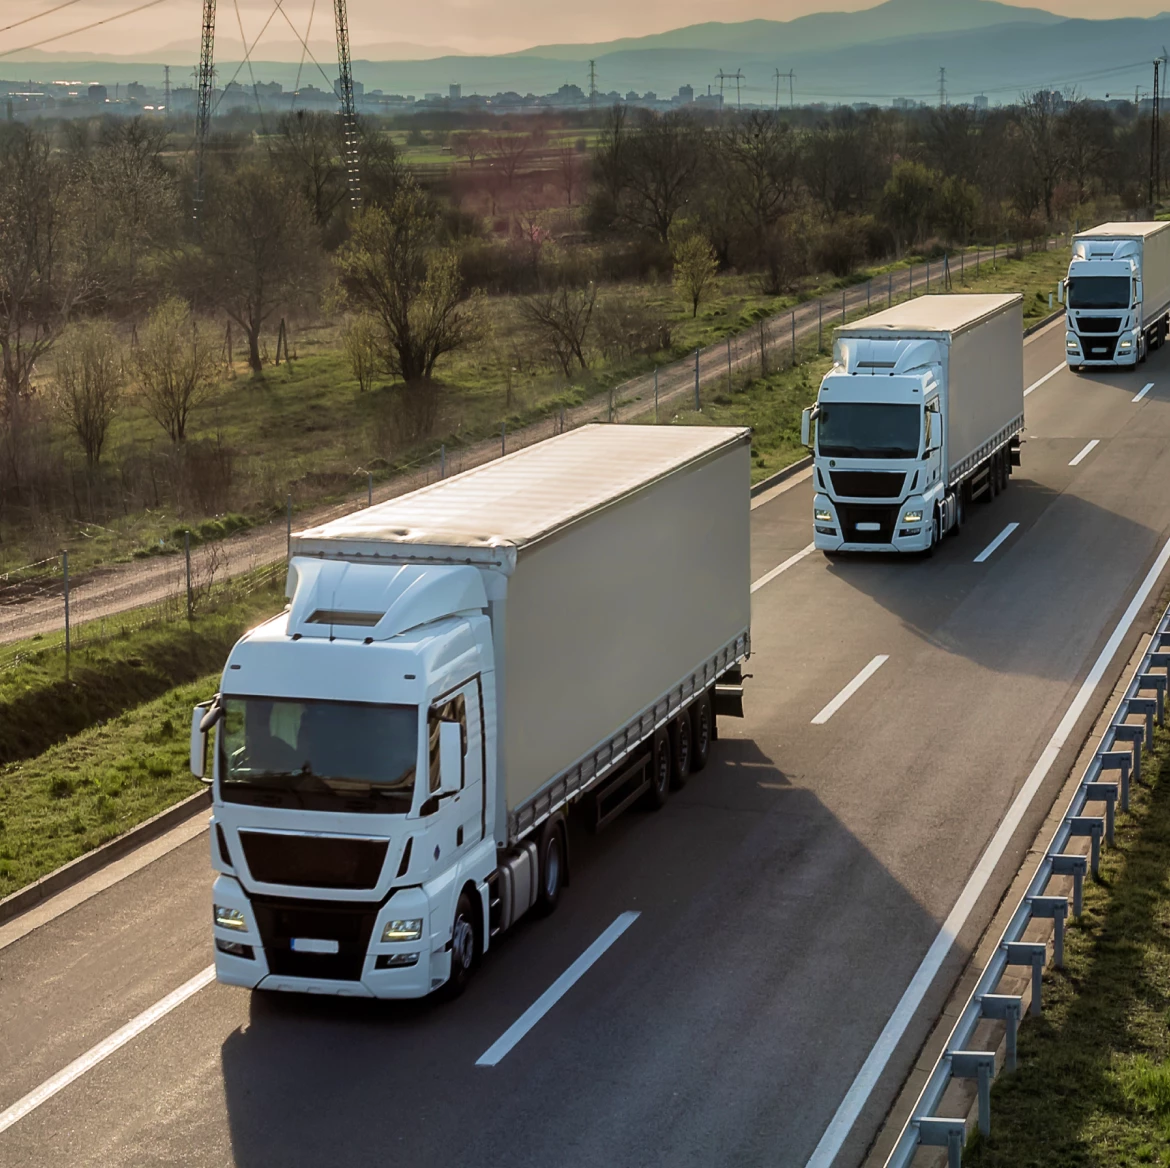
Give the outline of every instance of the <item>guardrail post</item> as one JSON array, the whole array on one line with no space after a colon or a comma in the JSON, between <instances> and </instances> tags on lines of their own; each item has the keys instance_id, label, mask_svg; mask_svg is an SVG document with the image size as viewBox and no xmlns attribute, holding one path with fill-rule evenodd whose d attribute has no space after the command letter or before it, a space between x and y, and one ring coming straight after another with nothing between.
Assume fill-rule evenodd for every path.
<instances>
[{"instance_id":1,"label":"guardrail post","mask_svg":"<svg viewBox=\"0 0 1170 1168\"><path fill-rule=\"evenodd\" d=\"M1029 898L1029 905L1033 917L1037 919L1052 919L1054 923L1054 954L1053 963L1055 968L1063 968L1063 955L1064 927L1068 911L1068 897L1054 896L1034 896Z\"/></svg>"},{"instance_id":2,"label":"guardrail post","mask_svg":"<svg viewBox=\"0 0 1170 1168\"><path fill-rule=\"evenodd\" d=\"M1114 808L1118 795L1118 789L1117 784L1099 781L1085 784L1084 788L1086 799L1096 801L1104 801L1106 805L1105 826L1105 842L1111 846L1114 842L1114 823L1115 817Z\"/></svg>"},{"instance_id":3,"label":"guardrail post","mask_svg":"<svg viewBox=\"0 0 1170 1168\"><path fill-rule=\"evenodd\" d=\"M1145 717L1145 745L1147 749L1153 749L1153 736L1154 720L1157 714L1158 704L1155 699L1132 697L1125 700L1126 714L1134 714Z\"/></svg>"},{"instance_id":4,"label":"guardrail post","mask_svg":"<svg viewBox=\"0 0 1170 1168\"><path fill-rule=\"evenodd\" d=\"M1165 701L1168 679L1167 675L1157 674L1147 672L1140 675L1139 680L1139 689L1152 689L1156 690L1157 716L1157 723L1160 727L1164 723Z\"/></svg>"},{"instance_id":5,"label":"guardrail post","mask_svg":"<svg viewBox=\"0 0 1170 1168\"><path fill-rule=\"evenodd\" d=\"M1145 731L1143 727L1124 725L1115 725L1112 729L1114 741L1130 742L1132 746L1132 778L1135 783L1141 783L1141 755L1142 747L1145 737Z\"/></svg>"},{"instance_id":6,"label":"guardrail post","mask_svg":"<svg viewBox=\"0 0 1170 1168\"><path fill-rule=\"evenodd\" d=\"M1052 875L1072 876L1074 881L1073 914L1078 919L1082 916L1083 908L1083 881L1087 870L1088 862L1085 856L1077 854L1055 854L1050 857Z\"/></svg>"},{"instance_id":7,"label":"guardrail post","mask_svg":"<svg viewBox=\"0 0 1170 1168\"><path fill-rule=\"evenodd\" d=\"M1005 1069L1010 1072L1015 1070L1017 1065L1017 1034L1022 1011L1022 998L1017 995L986 994L979 999L982 1016L994 1020L1003 1020L1005 1024Z\"/></svg>"},{"instance_id":8,"label":"guardrail post","mask_svg":"<svg viewBox=\"0 0 1170 1168\"><path fill-rule=\"evenodd\" d=\"M1048 954L1045 943L1019 942L1005 942L1003 947L1008 965L1031 966L1032 1000L1029 1012L1034 1016L1040 1016L1042 1012L1041 995L1043 968Z\"/></svg>"},{"instance_id":9,"label":"guardrail post","mask_svg":"<svg viewBox=\"0 0 1170 1168\"><path fill-rule=\"evenodd\" d=\"M978 1124L981 1134L985 1137L990 1136L990 1087L994 1072L995 1056L994 1052L961 1051L950 1051L952 1076L962 1078L976 1078L978 1094Z\"/></svg>"},{"instance_id":10,"label":"guardrail post","mask_svg":"<svg viewBox=\"0 0 1170 1168\"><path fill-rule=\"evenodd\" d=\"M1079 836L1089 836L1091 840L1090 869L1094 879L1099 879L1100 846L1103 829L1103 822L1102 817L1074 816L1069 818L1070 835Z\"/></svg>"},{"instance_id":11,"label":"guardrail post","mask_svg":"<svg viewBox=\"0 0 1170 1168\"><path fill-rule=\"evenodd\" d=\"M1102 770L1119 770L1121 775L1119 808L1124 812L1129 811L1129 778L1133 755L1128 751L1103 751L1098 756Z\"/></svg>"},{"instance_id":12,"label":"guardrail post","mask_svg":"<svg viewBox=\"0 0 1170 1168\"><path fill-rule=\"evenodd\" d=\"M946 1147L948 1152L948 1168L961 1168L963 1146L966 1136L965 1120L959 1119L919 1116L912 1120L917 1129L919 1145L927 1146Z\"/></svg>"}]
</instances>

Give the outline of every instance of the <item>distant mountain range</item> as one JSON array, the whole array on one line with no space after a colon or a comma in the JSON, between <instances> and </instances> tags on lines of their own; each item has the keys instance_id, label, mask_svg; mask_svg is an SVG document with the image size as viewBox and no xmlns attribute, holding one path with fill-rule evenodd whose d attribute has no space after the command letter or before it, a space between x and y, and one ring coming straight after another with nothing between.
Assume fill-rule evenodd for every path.
<instances>
[{"instance_id":1,"label":"distant mountain range","mask_svg":"<svg viewBox=\"0 0 1170 1168\"><path fill-rule=\"evenodd\" d=\"M461 83L463 94L551 93L567 82L588 89L588 61L594 61L600 92L673 94L688 83L699 93L718 86L717 73L742 71L742 102L771 105L777 96L777 71L785 75L778 94L787 104L787 72L793 70L796 103L887 103L896 98L938 102L941 67L949 100L964 100L983 92L993 103L1012 101L1023 91L1044 87L1074 90L1086 96L1133 95L1135 87L1152 85L1152 59L1170 40L1170 16L1093 20L1066 19L1040 9L1019 7L990 0L889 0L873 8L854 13L818 13L793 20L700 24L652 36L588 45L550 45L498 56L446 55L410 60L415 46L363 45L359 29L352 29L355 76L370 90L417 95L445 91L449 83ZM0 76L48 79L48 74L103 82L135 80L156 84L163 64L184 65L187 40L146 61L140 57L131 65L55 54L19 62L0 57ZM252 61L257 78L295 85L300 49ZM218 40L217 65L221 84L234 75L246 83L247 70L240 68L239 41ZM332 78L337 63L331 42L313 40L313 54ZM302 83L327 84L311 59L301 72ZM735 81L723 85L726 98L735 101ZM395 60L376 59L391 48L398 54Z\"/></svg>"}]
</instances>

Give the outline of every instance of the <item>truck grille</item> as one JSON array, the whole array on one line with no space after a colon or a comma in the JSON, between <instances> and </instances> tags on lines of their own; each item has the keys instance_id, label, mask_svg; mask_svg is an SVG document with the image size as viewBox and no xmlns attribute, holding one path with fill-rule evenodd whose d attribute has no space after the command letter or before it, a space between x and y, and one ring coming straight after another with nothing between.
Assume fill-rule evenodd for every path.
<instances>
[{"instance_id":1,"label":"truck grille","mask_svg":"<svg viewBox=\"0 0 1170 1168\"><path fill-rule=\"evenodd\" d=\"M895 506L838 504L837 509L842 526L842 536L846 542L868 544L891 544L899 515L900 504ZM878 523L878 530L857 530L858 523Z\"/></svg>"},{"instance_id":2,"label":"truck grille","mask_svg":"<svg viewBox=\"0 0 1170 1168\"><path fill-rule=\"evenodd\" d=\"M1100 317L1102 318L1077 318L1076 327L1081 334L1099 334L1118 333L1121 327L1122 318Z\"/></svg>"},{"instance_id":3,"label":"truck grille","mask_svg":"<svg viewBox=\"0 0 1170 1168\"><path fill-rule=\"evenodd\" d=\"M830 476L835 493L842 497L865 498L900 498L905 476L903 472L835 471L831 471Z\"/></svg>"},{"instance_id":4,"label":"truck grille","mask_svg":"<svg viewBox=\"0 0 1170 1168\"><path fill-rule=\"evenodd\" d=\"M360 979L377 913L377 906L342 902L315 902L293 901L264 897L253 897L252 902L270 973L287 976L355 981ZM290 945L294 938L337 941L339 951L335 954L297 952Z\"/></svg>"},{"instance_id":5,"label":"truck grille","mask_svg":"<svg viewBox=\"0 0 1170 1168\"><path fill-rule=\"evenodd\" d=\"M248 831L240 831L240 839L248 868L254 879L262 883L333 889L372 889L378 884L389 841L331 837L320 837Z\"/></svg>"},{"instance_id":6,"label":"truck grille","mask_svg":"<svg viewBox=\"0 0 1170 1168\"><path fill-rule=\"evenodd\" d=\"M1109 360L1113 359L1118 337L1081 337L1082 352L1086 359L1093 360Z\"/></svg>"}]
</instances>

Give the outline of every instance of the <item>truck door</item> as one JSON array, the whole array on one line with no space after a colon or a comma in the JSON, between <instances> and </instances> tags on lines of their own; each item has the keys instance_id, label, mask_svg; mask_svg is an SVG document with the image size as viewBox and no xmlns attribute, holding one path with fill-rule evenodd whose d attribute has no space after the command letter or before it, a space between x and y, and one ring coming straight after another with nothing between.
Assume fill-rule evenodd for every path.
<instances>
[{"instance_id":1,"label":"truck door","mask_svg":"<svg viewBox=\"0 0 1170 1168\"><path fill-rule=\"evenodd\" d=\"M439 727L442 722L454 722L461 726L463 745L463 770L461 791L449 800L450 806L442 811L450 830L441 833L445 838L439 845L448 858L452 858L478 843L484 837L486 814L484 777L485 746L482 721L481 682L477 676L435 701L429 713L430 778L432 790L437 790L439 771Z\"/></svg>"}]
</instances>

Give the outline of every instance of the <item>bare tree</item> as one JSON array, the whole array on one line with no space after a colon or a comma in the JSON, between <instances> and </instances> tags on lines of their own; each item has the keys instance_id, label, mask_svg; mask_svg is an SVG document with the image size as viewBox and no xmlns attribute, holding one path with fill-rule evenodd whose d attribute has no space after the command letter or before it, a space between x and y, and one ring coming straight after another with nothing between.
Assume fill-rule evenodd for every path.
<instances>
[{"instance_id":1,"label":"bare tree","mask_svg":"<svg viewBox=\"0 0 1170 1168\"><path fill-rule=\"evenodd\" d=\"M274 161L289 175L291 181L300 189L311 212L314 223L319 227L326 223L345 197L346 189L344 174L338 152L337 115L300 109L285 115L280 120L273 152Z\"/></svg>"},{"instance_id":2,"label":"bare tree","mask_svg":"<svg viewBox=\"0 0 1170 1168\"><path fill-rule=\"evenodd\" d=\"M564 192L566 200L566 207L573 208L574 194L578 192L584 181L583 164L581 157L573 147L561 147L558 153L558 183L560 190Z\"/></svg>"},{"instance_id":3,"label":"bare tree","mask_svg":"<svg viewBox=\"0 0 1170 1168\"><path fill-rule=\"evenodd\" d=\"M1014 112L1014 119L1025 143L1044 209L1046 222L1051 223L1053 215L1053 199L1056 187L1065 170L1065 152L1060 127L1060 108L1065 103L1060 95L1048 90L1041 90L1023 97Z\"/></svg>"},{"instance_id":4,"label":"bare tree","mask_svg":"<svg viewBox=\"0 0 1170 1168\"><path fill-rule=\"evenodd\" d=\"M78 439L86 456L87 465L92 469L99 463L110 425L120 403L124 382L122 349L113 328L105 321L93 321L71 326L60 339L55 350L56 375L54 389L54 401L59 413Z\"/></svg>"},{"instance_id":5,"label":"bare tree","mask_svg":"<svg viewBox=\"0 0 1170 1168\"><path fill-rule=\"evenodd\" d=\"M523 299L519 302L520 318L526 322L539 342L545 345L560 366L566 378L571 377L574 359L584 371L588 366L585 348L587 343L597 296L596 286L592 282L584 289L572 289L563 284L554 290Z\"/></svg>"},{"instance_id":6,"label":"bare tree","mask_svg":"<svg viewBox=\"0 0 1170 1168\"><path fill-rule=\"evenodd\" d=\"M382 357L388 369L409 384L430 381L439 358L470 344L480 335L481 317L477 296L467 297L455 252L438 246L435 210L427 196L412 180L405 180L388 208L368 207L355 222L351 239L339 251L336 262L342 296L348 304L377 318L381 328Z\"/></svg>"},{"instance_id":7,"label":"bare tree","mask_svg":"<svg viewBox=\"0 0 1170 1168\"><path fill-rule=\"evenodd\" d=\"M513 187L519 170L528 157L533 143L528 135L502 132L492 135L488 147L488 154L492 157L497 168L504 177L508 188Z\"/></svg>"},{"instance_id":8,"label":"bare tree","mask_svg":"<svg viewBox=\"0 0 1170 1168\"><path fill-rule=\"evenodd\" d=\"M172 298L163 302L150 315L134 354L134 362L143 408L164 430L173 443L183 442L191 412L209 400L214 393L218 360L217 340L206 326L197 321L184 301Z\"/></svg>"},{"instance_id":9,"label":"bare tree","mask_svg":"<svg viewBox=\"0 0 1170 1168\"><path fill-rule=\"evenodd\" d=\"M630 224L653 233L663 243L668 242L670 229L696 185L703 156L703 133L688 113L672 112L660 117L650 117L624 147L624 191L618 205L620 217Z\"/></svg>"}]
</instances>

